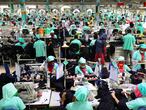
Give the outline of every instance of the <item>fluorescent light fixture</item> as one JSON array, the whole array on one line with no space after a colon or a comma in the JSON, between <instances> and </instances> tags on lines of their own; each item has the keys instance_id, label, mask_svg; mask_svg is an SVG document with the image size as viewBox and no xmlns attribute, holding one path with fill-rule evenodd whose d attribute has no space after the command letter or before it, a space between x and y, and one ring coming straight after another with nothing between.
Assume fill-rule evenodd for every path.
<instances>
[{"instance_id":1,"label":"fluorescent light fixture","mask_svg":"<svg viewBox=\"0 0 146 110\"><path fill-rule=\"evenodd\" d=\"M62 12L66 9L70 9L72 7L68 6L64 5L66 6L62 6L61 10Z\"/></svg>"},{"instance_id":2,"label":"fluorescent light fixture","mask_svg":"<svg viewBox=\"0 0 146 110\"><path fill-rule=\"evenodd\" d=\"M36 5L26 5L26 8L36 8Z\"/></svg>"},{"instance_id":3,"label":"fluorescent light fixture","mask_svg":"<svg viewBox=\"0 0 146 110\"><path fill-rule=\"evenodd\" d=\"M104 7L104 5L100 5L100 7Z\"/></svg>"},{"instance_id":4,"label":"fluorescent light fixture","mask_svg":"<svg viewBox=\"0 0 146 110\"><path fill-rule=\"evenodd\" d=\"M0 5L0 8L9 8L9 6L7 5Z\"/></svg>"}]
</instances>

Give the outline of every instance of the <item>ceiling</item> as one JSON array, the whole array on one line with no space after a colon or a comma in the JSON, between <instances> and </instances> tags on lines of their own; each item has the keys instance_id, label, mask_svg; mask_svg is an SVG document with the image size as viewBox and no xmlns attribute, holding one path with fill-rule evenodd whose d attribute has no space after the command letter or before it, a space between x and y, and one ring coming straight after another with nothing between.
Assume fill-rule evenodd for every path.
<instances>
[{"instance_id":1,"label":"ceiling","mask_svg":"<svg viewBox=\"0 0 146 110\"><path fill-rule=\"evenodd\" d=\"M85 4L95 4L96 2L96 0L48 0L50 4L56 3L57 4L67 4L65 3L70 4L70 3L73 4L71 3L75 4L73 3L77 4L82 2L80 1L84 1ZM26 4L45 4L47 0L27 0ZM131 3L134 4L141 4L146 0L120 0L123 2L127 4ZM0 0L0 4L9 4L11 1L16 4L19 4L19 0ZM113 4L117 2L119 0L100 0L101 2L101 4Z\"/></svg>"}]
</instances>

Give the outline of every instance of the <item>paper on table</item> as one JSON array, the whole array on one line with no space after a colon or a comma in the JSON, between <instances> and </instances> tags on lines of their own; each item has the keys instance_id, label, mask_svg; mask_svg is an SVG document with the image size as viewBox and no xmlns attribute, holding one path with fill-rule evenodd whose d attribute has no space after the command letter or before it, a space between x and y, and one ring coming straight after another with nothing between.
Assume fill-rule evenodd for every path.
<instances>
[{"instance_id":1,"label":"paper on table","mask_svg":"<svg viewBox=\"0 0 146 110\"><path fill-rule=\"evenodd\" d=\"M39 100L33 103L28 103L25 105L48 105L50 100L51 90L47 90L45 91L44 92L43 90L42 95L39 99Z\"/></svg>"},{"instance_id":2,"label":"paper on table","mask_svg":"<svg viewBox=\"0 0 146 110\"><path fill-rule=\"evenodd\" d=\"M114 81L118 81L118 74L117 69L112 66L110 68L110 77L109 78Z\"/></svg>"},{"instance_id":3,"label":"paper on table","mask_svg":"<svg viewBox=\"0 0 146 110\"><path fill-rule=\"evenodd\" d=\"M56 78L57 80L63 76L64 74L63 68L63 64L61 62L58 66L56 73Z\"/></svg>"},{"instance_id":4,"label":"paper on table","mask_svg":"<svg viewBox=\"0 0 146 110\"><path fill-rule=\"evenodd\" d=\"M97 61L96 66L94 72L94 74L98 77L101 70L101 64L100 66L98 62Z\"/></svg>"},{"instance_id":5,"label":"paper on table","mask_svg":"<svg viewBox=\"0 0 146 110\"><path fill-rule=\"evenodd\" d=\"M15 67L17 78L18 81L20 81L20 72L21 74L20 65L17 63L15 63Z\"/></svg>"},{"instance_id":6,"label":"paper on table","mask_svg":"<svg viewBox=\"0 0 146 110\"><path fill-rule=\"evenodd\" d=\"M60 106L60 95L59 94L61 93L53 91L52 90L52 95L50 103L50 107Z\"/></svg>"}]
</instances>

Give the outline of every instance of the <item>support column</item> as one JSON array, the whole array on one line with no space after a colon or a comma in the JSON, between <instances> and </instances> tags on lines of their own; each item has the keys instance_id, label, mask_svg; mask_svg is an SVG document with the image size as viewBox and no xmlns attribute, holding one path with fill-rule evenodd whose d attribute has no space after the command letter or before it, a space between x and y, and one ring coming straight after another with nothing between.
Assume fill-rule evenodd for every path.
<instances>
[{"instance_id":1,"label":"support column","mask_svg":"<svg viewBox=\"0 0 146 110\"><path fill-rule=\"evenodd\" d=\"M46 10L49 14L50 10L50 5L49 7L50 3L50 0L46 0Z\"/></svg>"},{"instance_id":2,"label":"support column","mask_svg":"<svg viewBox=\"0 0 146 110\"><path fill-rule=\"evenodd\" d=\"M13 16L14 12L14 4L12 0L10 2L10 8L11 16Z\"/></svg>"},{"instance_id":3,"label":"support column","mask_svg":"<svg viewBox=\"0 0 146 110\"><path fill-rule=\"evenodd\" d=\"M84 12L84 9L83 11L84 7L84 0L81 0L82 12Z\"/></svg>"},{"instance_id":4,"label":"support column","mask_svg":"<svg viewBox=\"0 0 146 110\"><path fill-rule=\"evenodd\" d=\"M26 13L26 9L25 4L26 0L19 0L20 2L21 13L22 17L23 25L27 24L26 23L27 16Z\"/></svg>"},{"instance_id":5,"label":"support column","mask_svg":"<svg viewBox=\"0 0 146 110\"><path fill-rule=\"evenodd\" d=\"M100 1L101 0L96 0L96 22L98 26L100 21L99 13Z\"/></svg>"}]
</instances>

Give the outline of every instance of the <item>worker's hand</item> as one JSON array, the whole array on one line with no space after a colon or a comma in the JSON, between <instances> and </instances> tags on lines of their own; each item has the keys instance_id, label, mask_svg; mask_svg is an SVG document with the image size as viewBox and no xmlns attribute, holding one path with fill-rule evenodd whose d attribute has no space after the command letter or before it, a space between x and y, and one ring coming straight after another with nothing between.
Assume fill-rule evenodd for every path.
<instances>
[{"instance_id":1,"label":"worker's hand","mask_svg":"<svg viewBox=\"0 0 146 110\"><path fill-rule=\"evenodd\" d=\"M39 70L42 71L45 69L44 66L40 66Z\"/></svg>"},{"instance_id":2,"label":"worker's hand","mask_svg":"<svg viewBox=\"0 0 146 110\"><path fill-rule=\"evenodd\" d=\"M77 80L81 80L84 76L85 75L77 75Z\"/></svg>"},{"instance_id":3,"label":"worker's hand","mask_svg":"<svg viewBox=\"0 0 146 110\"><path fill-rule=\"evenodd\" d=\"M128 96L129 94L125 91L120 92L128 98Z\"/></svg>"},{"instance_id":4,"label":"worker's hand","mask_svg":"<svg viewBox=\"0 0 146 110\"><path fill-rule=\"evenodd\" d=\"M115 91L112 91L111 95L113 98L117 96L115 96Z\"/></svg>"}]
</instances>

